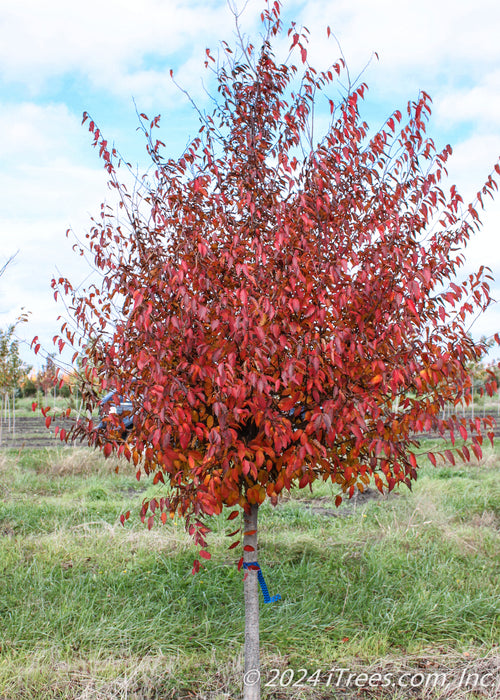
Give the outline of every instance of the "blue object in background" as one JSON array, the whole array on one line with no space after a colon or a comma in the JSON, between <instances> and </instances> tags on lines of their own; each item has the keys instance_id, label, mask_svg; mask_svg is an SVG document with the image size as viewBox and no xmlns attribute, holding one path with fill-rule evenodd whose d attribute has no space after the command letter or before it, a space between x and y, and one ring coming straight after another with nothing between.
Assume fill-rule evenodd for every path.
<instances>
[{"instance_id":1,"label":"blue object in background","mask_svg":"<svg viewBox=\"0 0 500 700\"><path fill-rule=\"evenodd\" d=\"M106 429L108 426L107 422L103 420L103 416L107 414L114 413L119 416L121 416L121 420L123 427L126 432L130 431L133 427L133 407L131 401L118 395L119 402L118 404L114 398L116 395L116 391L114 390L104 396L99 403L99 409L100 421L97 427L98 430Z\"/></svg>"}]
</instances>

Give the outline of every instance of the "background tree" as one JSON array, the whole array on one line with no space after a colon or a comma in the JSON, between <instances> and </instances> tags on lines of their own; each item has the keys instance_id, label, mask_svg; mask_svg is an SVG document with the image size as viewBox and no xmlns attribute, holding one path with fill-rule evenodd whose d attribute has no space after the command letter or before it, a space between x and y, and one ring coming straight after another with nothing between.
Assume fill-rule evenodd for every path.
<instances>
[{"instance_id":1,"label":"background tree","mask_svg":"<svg viewBox=\"0 0 500 700\"><path fill-rule=\"evenodd\" d=\"M37 395L36 373L30 368L23 376L20 381L20 386L21 392L23 397L33 397Z\"/></svg>"},{"instance_id":2,"label":"background tree","mask_svg":"<svg viewBox=\"0 0 500 700\"><path fill-rule=\"evenodd\" d=\"M499 376L500 367L486 357L468 364L468 372L470 379L470 385L469 390L471 395L470 404L471 416L475 418L476 402L482 402L482 414L485 415L486 411L486 396L488 393L487 387L492 385L492 378L496 388L496 392L498 392ZM496 345L496 341L493 336L489 338L482 336L480 341L488 348L492 348Z\"/></svg>"},{"instance_id":3,"label":"background tree","mask_svg":"<svg viewBox=\"0 0 500 700\"><path fill-rule=\"evenodd\" d=\"M18 388L20 380L26 371L26 366L22 361L19 354L19 343L15 336L15 325L10 325L7 330L0 329L0 389L1 393L10 392Z\"/></svg>"},{"instance_id":4,"label":"background tree","mask_svg":"<svg viewBox=\"0 0 500 700\"><path fill-rule=\"evenodd\" d=\"M1 441L1 416L3 409L9 407L9 424L10 422L10 403L9 396L12 395L13 403L13 408L15 409L15 393L20 387L25 376L30 372L31 368L21 360L19 350L19 342L15 336L15 332L17 324L27 321L27 315L24 311L14 324L11 324L6 330L0 329L0 443ZM9 257L6 261L0 268L0 277L2 276L9 265L15 259L17 252ZM15 426L15 410L14 411L14 428Z\"/></svg>"},{"instance_id":5,"label":"background tree","mask_svg":"<svg viewBox=\"0 0 500 700\"><path fill-rule=\"evenodd\" d=\"M16 325L10 325L7 330L0 329L0 443L1 441L1 431L4 414L8 422L9 431L11 427L11 405L10 401L12 398L12 428L15 432L15 397L23 378L30 369L20 358L19 349L19 342L15 336Z\"/></svg>"},{"instance_id":6,"label":"background tree","mask_svg":"<svg viewBox=\"0 0 500 700\"><path fill-rule=\"evenodd\" d=\"M117 155L91 119L88 125L120 202L116 213L104 205L86 238L103 281L84 291L74 291L68 279L54 280L53 286L65 295L83 336L81 342L66 322L57 343L85 347L83 394L87 409L94 410L101 392L111 389L132 399L135 411L134 428L126 440L112 439L87 419L77 421L69 437L83 437L109 454L124 455L141 472L170 487L163 495L144 504L141 514L150 528L157 514L165 522L168 512L182 515L206 559L206 516L221 513L224 507L244 509L243 562L248 567L245 580L246 630L246 672L258 673L257 511L266 497L275 505L285 489L310 487L318 479L337 484L336 505L373 481L381 492L416 478L418 434L431 430L463 439L455 449L466 459L481 455L482 431L490 429L491 419L469 421L454 414L444 420L442 408L470 396L467 364L479 360L486 348L466 333L468 317L490 304L487 269L483 268L463 281L456 278L464 261L463 249L479 221L477 202L466 207L454 186L447 194L440 187L451 147L438 154L426 131L431 99L425 92L408 105L406 119L399 110L373 135L360 115L366 85L351 86L335 101L332 94L339 74L346 75L342 61L321 73L307 63L306 31L290 28L291 51L300 57L299 65L277 62L272 45L282 29L278 1L262 14L264 38L258 49L242 41L235 51L224 43L224 60L217 64L207 49L207 66L216 65L219 101L212 115L201 118L200 132L179 159L167 159L156 133L160 119L139 115L155 173L131 193L119 178ZM313 135L314 107L321 99L330 107L331 123L319 141ZM478 195L478 202L497 188L491 175ZM245 688L246 698L259 697L259 683ZM109 415L109 425L118 427L119 416Z\"/></svg>"},{"instance_id":7,"label":"background tree","mask_svg":"<svg viewBox=\"0 0 500 700\"><path fill-rule=\"evenodd\" d=\"M48 398L49 392L54 391L59 373L54 359L55 355L50 353L46 358L45 365L38 371L36 379L37 385L44 394L46 399Z\"/></svg>"}]
</instances>

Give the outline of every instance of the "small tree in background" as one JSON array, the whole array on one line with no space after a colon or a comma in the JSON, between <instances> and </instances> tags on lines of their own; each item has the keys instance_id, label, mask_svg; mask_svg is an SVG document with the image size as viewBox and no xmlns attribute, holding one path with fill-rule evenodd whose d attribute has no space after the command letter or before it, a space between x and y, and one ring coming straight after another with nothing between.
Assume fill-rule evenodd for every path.
<instances>
[{"instance_id":1,"label":"small tree in background","mask_svg":"<svg viewBox=\"0 0 500 700\"><path fill-rule=\"evenodd\" d=\"M469 408L473 418L475 417L476 407L476 402L482 403L482 414L485 415L486 411L486 395L492 396L491 392L488 392L488 387L496 386L496 393L498 393L500 365L486 358L473 362L468 365L468 372L471 384L469 390L471 395ZM494 337L487 339L484 335L481 340L487 348L491 348L496 345L496 341Z\"/></svg>"},{"instance_id":2,"label":"small tree in background","mask_svg":"<svg viewBox=\"0 0 500 700\"><path fill-rule=\"evenodd\" d=\"M36 373L34 372L32 368L28 368L28 370L22 377L19 384L21 391L23 397L33 397L37 395Z\"/></svg>"},{"instance_id":3,"label":"small tree in background","mask_svg":"<svg viewBox=\"0 0 500 700\"><path fill-rule=\"evenodd\" d=\"M418 434L430 430L449 435L462 458L481 457L482 434L491 430L491 419L469 421L454 414L442 419L442 408L470 396L467 363L479 361L486 347L466 334L468 318L491 303L486 268L460 282L457 277L464 260L463 250L479 219L476 203L466 207L454 186L446 194L440 187L451 147L438 154L426 131L431 99L424 93L408 105L406 118L398 110L372 135L360 115L366 84L355 85L336 101L330 92L344 69L342 61L321 73L308 64L305 33L292 26L288 35L299 64L277 62L272 47L281 30L279 2L262 14L265 36L259 48L243 43L234 51L224 43L225 61L216 69L219 103L211 116L201 117L200 132L179 159L168 159L156 134L160 119L140 116L155 174L131 194L119 177L117 157L92 120L89 127L120 202L116 213L104 205L87 238L103 282L85 291L74 291L68 279L53 280L56 293L64 293L84 339L80 342L66 322L56 343L85 347L83 394L87 409L94 410L101 392L113 389L131 399L135 408L134 428L126 440L96 430L91 419L77 420L68 437L84 437L107 455L122 455L142 472L169 486L167 494L143 504L142 515L151 527L156 516L165 523L168 511L182 516L206 559L207 517L230 507L229 520L244 511L243 562L248 568L245 583L246 631L246 672L258 672L257 516L266 497L275 505L283 491L312 486L317 480L334 482L338 489L335 504L365 488L372 478L381 492L416 479ZM313 106L324 98L332 118L322 138L313 137ZM497 188L491 175L477 197L479 203ZM259 683L245 688L245 698L259 698ZM119 427L119 416L108 416L109 427ZM207 66L215 61L207 49Z\"/></svg>"},{"instance_id":4,"label":"small tree in background","mask_svg":"<svg viewBox=\"0 0 500 700\"><path fill-rule=\"evenodd\" d=\"M15 325L11 325L5 330L0 329L0 392L3 394L10 393L18 388L21 379L27 371L27 367L22 361L19 354L19 343L15 336Z\"/></svg>"},{"instance_id":5,"label":"small tree in background","mask_svg":"<svg viewBox=\"0 0 500 700\"><path fill-rule=\"evenodd\" d=\"M12 395L13 403L13 428L15 432L15 394L20 384L22 378L30 369L21 359L19 353L19 343L15 336L15 331L17 323L27 321L27 316L24 312L19 318L16 323L9 326L6 330L0 329L0 444L2 439L2 416L5 411L6 417L8 414L8 424L10 430L10 395ZM0 268L0 277L2 276L9 265L17 255L16 253L7 259Z\"/></svg>"},{"instance_id":6,"label":"small tree in background","mask_svg":"<svg viewBox=\"0 0 500 700\"><path fill-rule=\"evenodd\" d=\"M49 392L54 391L57 379L59 373L54 360L55 354L49 354L46 358L45 365L38 371L36 379L37 385L44 394L46 401L48 398Z\"/></svg>"},{"instance_id":7,"label":"small tree in background","mask_svg":"<svg viewBox=\"0 0 500 700\"><path fill-rule=\"evenodd\" d=\"M12 428L15 433L15 399L16 393L20 387L22 380L30 369L20 358L19 349L19 342L15 337L16 325L11 325L5 330L0 329L0 443L3 414L8 420L9 431L11 428L11 405L10 400L12 397Z\"/></svg>"}]
</instances>

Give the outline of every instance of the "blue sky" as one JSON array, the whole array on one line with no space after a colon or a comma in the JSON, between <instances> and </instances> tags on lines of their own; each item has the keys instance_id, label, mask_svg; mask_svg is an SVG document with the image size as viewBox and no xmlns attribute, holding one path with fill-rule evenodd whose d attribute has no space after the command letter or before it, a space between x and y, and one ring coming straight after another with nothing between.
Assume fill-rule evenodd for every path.
<instances>
[{"instance_id":1,"label":"blue sky","mask_svg":"<svg viewBox=\"0 0 500 700\"><path fill-rule=\"evenodd\" d=\"M206 46L215 50L220 39L234 42L234 17L224 0L119 0L89 0L80 4L59 0L19 0L1 5L0 16L0 265L15 251L20 251L0 281L0 328L13 321L23 307L31 312L30 322L19 328L19 336L29 341L37 333L49 351L62 308L54 303L49 279L60 271L77 284L90 273L84 262L73 254L64 234L69 226L82 236L89 227L90 216L98 213L100 202L108 195L105 175L81 119L84 109L90 113L106 136L131 161L147 164L137 126L135 107L151 116L162 113L162 136L170 156L179 153L198 127L193 109L169 79L170 67L201 108L210 109L203 82L210 88L210 79L203 67ZM439 147L451 143L455 152L449 168L450 178L468 198L473 196L500 156L500 3L496 0L456 0L453 4L439 0L339 0L285 1L284 18L307 26L311 33L309 58L312 65L324 69L338 58L339 50L324 30L328 24L340 42L353 75L358 73L376 50L380 58L371 62L363 77L370 87L364 117L376 127L395 109L401 109L423 89L432 94L434 109L429 132ZM467 248L468 271L487 263L498 280L494 293L500 299L500 197L483 216L484 227ZM257 41L262 0L249 0L240 20L243 30ZM500 331L499 303L474 325L475 335ZM23 355L32 364L36 363L26 346Z\"/></svg>"}]
</instances>

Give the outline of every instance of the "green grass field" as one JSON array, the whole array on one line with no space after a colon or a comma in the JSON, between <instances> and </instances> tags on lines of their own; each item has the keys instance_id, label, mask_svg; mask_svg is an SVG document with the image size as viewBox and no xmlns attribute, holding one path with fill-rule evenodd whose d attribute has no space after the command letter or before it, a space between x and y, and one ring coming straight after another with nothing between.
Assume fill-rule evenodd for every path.
<instances>
[{"instance_id":1,"label":"green grass field","mask_svg":"<svg viewBox=\"0 0 500 700\"><path fill-rule=\"evenodd\" d=\"M142 498L159 493L145 481L137 482L129 466L114 474L115 463L83 448L0 452L0 700L97 699L171 700L185 698L220 700L241 697L242 649L244 628L242 575L237 570L238 550L229 551L227 532L236 528L223 517L212 520L211 559L197 576L190 574L196 551L179 520L147 530L137 517ZM342 684L327 686L329 669L346 668L358 673L443 671L455 680L462 671L499 677L499 644L500 460L490 449L480 464L434 467L424 464L414 489L346 504L335 510L331 489L323 484L313 493L298 493L275 508L265 505L261 508L259 558L271 595L281 593L282 602L261 606L261 634L263 698L499 698L498 687L448 687L440 689L363 687ZM131 519L122 528L118 516L131 508Z\"/></svg>"}]
</instances>

